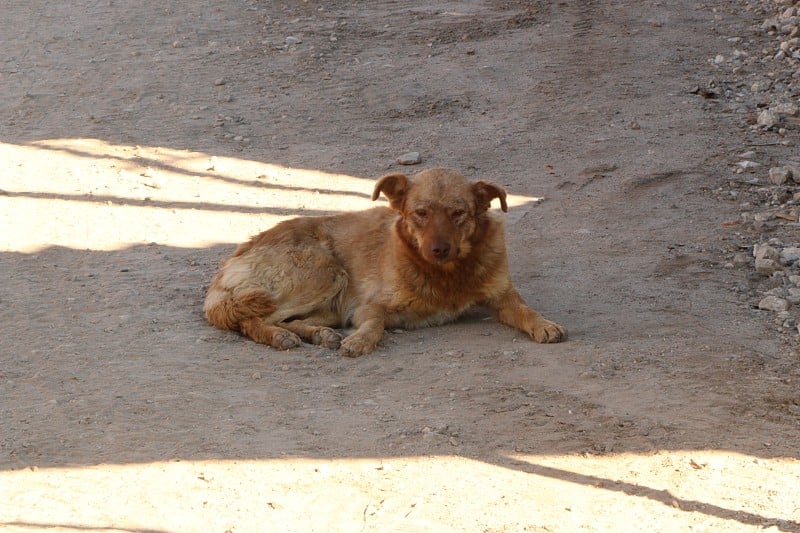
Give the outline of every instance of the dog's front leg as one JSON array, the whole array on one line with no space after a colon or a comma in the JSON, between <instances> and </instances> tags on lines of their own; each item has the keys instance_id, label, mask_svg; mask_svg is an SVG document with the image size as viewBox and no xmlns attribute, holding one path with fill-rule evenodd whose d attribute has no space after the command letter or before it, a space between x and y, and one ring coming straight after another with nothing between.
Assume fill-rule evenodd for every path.
<instances>
[{"instance_id":1,"label":"dog's front leg","mask_svg":"<svg viewBox=\"0 0 800 533\"><path fill-rule=\"evenodd\" d=\"M366 305L356 309L352 322L357 329L342 341L338 354L349 357L356 357L367 354L373 351L383 336L385 324L383 309L379 306L371 305Z\"/></svg>"},{"instance_id":2,"label":"dog's front leg","mask_svg":"<svg viewBox=\"0 0 800 533\"><path fill-rule=\"evenodd\" d=\"M567 330L562 326L544 318L536 311L528 307L515 289L511 287L499 297L487 302L496 319L500 322L518 329L526 333L533 339L541 343L551 343L560 342L567 339Z\"/></svg>"}]
</instances>

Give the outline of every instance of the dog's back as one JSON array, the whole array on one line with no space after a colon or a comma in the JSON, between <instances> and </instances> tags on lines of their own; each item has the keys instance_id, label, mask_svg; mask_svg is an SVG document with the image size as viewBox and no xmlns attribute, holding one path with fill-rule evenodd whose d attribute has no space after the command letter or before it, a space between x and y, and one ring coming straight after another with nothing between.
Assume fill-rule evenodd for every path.
<instances>
[{"instance_id":1,"label":"dog's back","mask_svg":"<svg viewBox=\"0 0 800 533\"><path fill-rule=\"evenodd\" d=\"M318 217L301 217L285 221L239 245L232 255L222 263L220 270L211 282L204 306L205 317L214 325L222 329L241 331L241 322L257 317L280 322L292 317L305 315L328 302L330 315L345 311L345 298L353 270L363 274L365 264L376 264L381 254L382 236L387 233L396 216L387 207L377 207L365 211ZM342 327L345 321L340 319L333 327ZM298 301L295 305L287 306L286 300Z\"/></svg>"}]
</instances>

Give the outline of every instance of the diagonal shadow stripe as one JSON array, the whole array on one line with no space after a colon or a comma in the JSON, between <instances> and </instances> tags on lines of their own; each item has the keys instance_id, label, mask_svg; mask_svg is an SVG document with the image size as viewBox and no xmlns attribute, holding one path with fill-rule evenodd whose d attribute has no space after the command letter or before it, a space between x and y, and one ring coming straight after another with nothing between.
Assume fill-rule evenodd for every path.
<instances>
[{"instance_id":1,"label":"diagonal shadow stripe","mask_svg":"<svg viewBox=\"0 0 800 533\"><path fill-rule=\"evenodd\" d=\"M666 506L688 512L696 512L726 520L738 522L742 524L765 527L770 526L777 526L780 531L793 532L800 532L800 523L794 520L763 516L746 511L730 509L699 501L683 499L675 496L666 490L659 490L644 486L617 480L609 479L531 463L526 461L509 457L501 457L493 461L481 456L478 460L506 468L527 473L591 487L598 488L656 501Z\"/></svg>"},{"instance_id":2,"label":"diagonal shadow stripe","mask_svg":"<svg viewBox=\"0 0 800 533\"><path fill-rule=\"evenodd\" d=\"M107 195L77 195L53 193L46 193L27 191L6 191L0 190L0 196L48 200L55 200L101 204L110 204L129 207L143 207L165 209L176 209L199 210L217 212L231 212L253 214L300 215L324 215L333 214L339 212L332 210L318 210L306 208L263 207L195 202L169 201L136 199Z\"/></svg>"}]
</instances>

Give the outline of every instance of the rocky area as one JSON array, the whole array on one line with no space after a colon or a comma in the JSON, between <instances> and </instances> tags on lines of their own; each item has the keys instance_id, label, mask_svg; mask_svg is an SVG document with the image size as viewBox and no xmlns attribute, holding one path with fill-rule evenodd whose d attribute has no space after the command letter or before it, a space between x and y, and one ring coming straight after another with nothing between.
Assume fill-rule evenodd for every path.
<instances>
[{"instance_id":1,"label":"rocky area","mask_svg":"<svg viewBox=\"0 0 800 533\"><path fill-rule=\"evenodd\" d=\"M709 100L708 107L732 114L741 124L742 132L732 150L737 152L730 166L730 179L715 192L721 198L737 204L741 212L739 219L724 222L732 231L725 268L743 269L742 281L732 288L755 312L766 311L774 322L776 331L793 343L797 342L800 313L800 237L800 153L796 144L800 134L800 10L799 3L788 1L760 0L747 2L746 8L755 16L751 34L728 36L730 48L709 59L711 79L706 86L695 89L695 93Z\"/></svg>"}]
</instances>

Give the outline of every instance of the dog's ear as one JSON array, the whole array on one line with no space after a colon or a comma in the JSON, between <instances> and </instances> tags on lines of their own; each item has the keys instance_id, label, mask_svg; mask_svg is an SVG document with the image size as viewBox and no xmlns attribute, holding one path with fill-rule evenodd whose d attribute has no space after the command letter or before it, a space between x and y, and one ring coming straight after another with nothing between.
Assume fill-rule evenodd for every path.
<instances>
[{"instance_id":1,"label":"dog's ear","mask_svg":"<svg viewBox=\"0 0 800 533\"><path fill-rule=\"evenodd\" d=\"M489 209L491 205L491 201L495 198L500 199L501 209L505 212L509 211L506 200L506 191L501 187L492 183L483 181L478 181L472 185L472 191L476 200L476 205L479 211L485 211Z\"/></svg>"},{"instance_id":2,"label":"dog's ear","mask_svg":"<svg viewBox=\"0 0 800 533\"><path fill-rule=\"evenodd\" d=\"M376 184L372 196L372 201L377 200L381 192L386 196L389 201L392 208L398 210L402 209L403 203L410 184L407 176L400 173L396 173L386 175L380 178Z\"/></svg>"}]
</instances>

